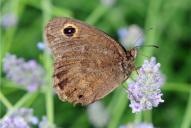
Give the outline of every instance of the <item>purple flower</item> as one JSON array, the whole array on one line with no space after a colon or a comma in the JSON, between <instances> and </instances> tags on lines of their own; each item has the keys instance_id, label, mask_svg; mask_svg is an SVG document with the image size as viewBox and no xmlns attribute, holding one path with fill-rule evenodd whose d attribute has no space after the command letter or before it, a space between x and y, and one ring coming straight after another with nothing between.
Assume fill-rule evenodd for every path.
<instances>
[{"instance_id":1,"label":"purple flower","mask_svg":"<svg viewBox=\"0 0 191 128\"><path fill-rule=\"evenodd\" d=\"M6 118L2 121L0 123L0 127L3 128L30 128L28 124L27 125L27 121L26 123L23 118L19 117L15 118Z\"/></svg>"},{"instance_id":2,"label":"purple flower","mask_svg":"<svg viewBox=\"0 0 191 128\"><path fill-rule=\"evenodd\" d=\"M115 0L101 0L101 3L106 6L111 7L113 5L115 5L113 4L117 1Z\"/></svg>"},{"instance_id":3,"label":"purple flower","mask_svg":"<svg viewBox=\"0 0 191 128\"><path fill-rule=\"evenodd\" d=\"M55 128L57 127L53 124L49 123L46 117L44 115L41 121L39 122L38 118L37 117L33 115L33 109L25 108L21 108L16 110L12 113L12 114L3 118L0 123L0 128L30 128L34 126L38 126L38 128Z\"/></svg>"},{"instance_id":4,"label":"purple flower","mask_svg":"<svg viewBox=\"0 0 191 128\"><path fill-rule=\"evenodd\" d=\"M136 124L132 123L128 123L130 124L120 126L119 128L153 128L155 127L151 124L147 123L134 123Z\"/></svg>"},{"instance_id":5,"label":"purple flower","mask_svg":"<svg viewBox=\"0 0 191 128\"><path fill-rule=\"evenodd\" d=\"M139 26L135 25L132 25L127 28L125 26L124 28L120 28L117 32L119 37L120 42L126 49L131 48L133 47L142 45L144 40L144 36L143 31Z\"/></svg>"},{"instance_id":6,"label":"purple flower","mask_svg":"<svg viewBox=\"0 0 191 128\"><path fill-rule=\"evenodd\" d=\"M15 14L11 13L6 13L8 14L3 15L1 21L1 25L6 28L13 27L17 24L17 18Z\"/></svg>"},{"instance_id":7,"label":"purple flower","mask_svg":"<svg viewBox=\"0 0 191 128\"><path fill-rule=\"evenodd\" d=\"M161 73L159 69L160 68L160 64L158 63L156 63L156 59L157 58L153 57L149 60L145 60L144 63L138 72L138 76L134 82L129 83L127 91L128 95L128 97L130 100L130 105L129 105L132 109L132 111L133 113L138 112L145 110L149 110L153 108L153 107L157 107L159 103L163 102L165 101L161 99L162 94L161 93L160 87L164 84L164 77Z\"/></svg>"},{"instance_id":8,"label":"purple flower","mask_svg":"<svg viewBox=\"0 0 191 128\"><path fill-rule=\"evenodd\" d=\"M42 85L43 85L44 81L44 71L42 67L38 64L37 63L35 60L31 60L27 62L23 61L25 60L21 58L17 58L15 55L7 54L3 60L3 69L6 74L7 78L13 81L22 86L30 92L35 91Z\"/></svg>"},{"instance_id":9,"label":"purple flower","mask_svg":"<svg viewBox=\"0 0 191 128\"><path fill-rule=\"evenodd\" d=\"M33 116L33 110L31 109L26 108L23 108L19 109L14 112L9 116L2 119L0 123L0 127L3 128L30 128L30 126L35 125L39 122L38 121L37 117Z\"/></svg>"},{"instance_id":10,"label":"purple flower","mask_svg":"<svg viewBox=\"0 0 191 128\"><path fill-rule=\"evenodd\" d=\"M94 103L89 105L87 109L88 114L90 122L96 127L98 127L98 128L106 126L107 122L108 122L109 116L107 111L103 105L100 101L98 101Z\"/></svg>"}]
</instances>

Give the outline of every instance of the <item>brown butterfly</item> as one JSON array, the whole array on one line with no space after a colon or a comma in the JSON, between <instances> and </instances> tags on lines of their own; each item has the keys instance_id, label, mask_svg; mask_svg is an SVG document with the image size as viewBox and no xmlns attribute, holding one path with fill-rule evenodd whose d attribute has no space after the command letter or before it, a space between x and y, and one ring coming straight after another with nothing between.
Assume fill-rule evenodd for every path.
<instances>
[{"instance_id":1,"label":"brown butterfly","mask_svg":"<svg viewBox=\"0 0 191 128\"><path fill-rule=\"evenodd\" d=\"M135 48L126 51L122 46L109 36L103 32L95 28L80 21L69 18L55 18L48 23L45 29L45 35L49 46L53 54L55 63L54 64L54 87L59 96L61 100L76 104L79 103L83 105L89 104L104 97L112 91L127 79L135 68L134 61L137 52Z\"/></svg>"}]
</instances>

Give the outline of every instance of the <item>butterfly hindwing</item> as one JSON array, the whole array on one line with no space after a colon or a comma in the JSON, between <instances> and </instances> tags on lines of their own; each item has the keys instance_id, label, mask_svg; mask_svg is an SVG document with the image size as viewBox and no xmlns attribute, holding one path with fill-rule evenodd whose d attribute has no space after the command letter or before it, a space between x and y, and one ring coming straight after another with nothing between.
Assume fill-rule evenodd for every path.
<instances>
[{"instance_id":1,"label":"butterfly hindwing","mask_svg":"<svg viewBox=\"0 0 191 128\"><path fill-rule=\"evenodd\" d=\"M114 40L104 33L94 28L79 21L67 18L56 18L48 23L46 27L46 36L48 45L52 51L54 58L55 62L54 67L54 86L60 98L61 99L75 104L78 103L85 105L89 104L103 97L109 93L125 80L128 78L128 74L126 72L127 67L132 63L128 59L125 50Z\"/></svg>"}]
</instances>

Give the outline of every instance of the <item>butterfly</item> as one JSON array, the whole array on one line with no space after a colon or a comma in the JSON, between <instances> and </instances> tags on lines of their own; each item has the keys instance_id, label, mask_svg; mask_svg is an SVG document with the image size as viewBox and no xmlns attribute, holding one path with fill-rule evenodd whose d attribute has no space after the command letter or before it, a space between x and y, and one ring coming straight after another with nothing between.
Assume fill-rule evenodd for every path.
<instances>
[{"instance_id":1,"label":"butterfly","mask_svg":"<svg viewBox=\"0 0 191 128\"><path fill-rule=\"evenodd\" d=\"M134 62L136 57L137 51L135 48L129 50L125 50L119 43L105 33L92 26L77 20L69 18L64 17L62 18L56 18L48 22L45 28L45 35L49 48L50 48L54 58L54 72L53 76L54 82L54 87L59 97L62 101L67 101L71 103L76 104L87 105L101 99L110 93L122 83L127 80L131 73L135 68Z\"/></svg>"}]
</instances>

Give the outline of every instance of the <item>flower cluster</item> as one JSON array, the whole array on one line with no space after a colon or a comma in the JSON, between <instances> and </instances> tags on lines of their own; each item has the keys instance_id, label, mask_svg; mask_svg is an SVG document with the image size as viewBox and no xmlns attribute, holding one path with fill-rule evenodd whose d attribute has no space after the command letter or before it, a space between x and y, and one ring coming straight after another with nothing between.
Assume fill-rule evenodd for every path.
<instances>
[{"instance_id":1,"label":"flower cluster","mask_svg":"<svg viewBox=\"0 0 191 128\"><path fill-rule=\"evenodd\" d=\"M47 119L45 118L47 117L43 117L41 121L39 121L37 117L33 115L33 109L25 108L20 108L15 111L10 115L3 118L0 123L0 128L30 128L34 126L38 126L38 128L55 128L55 126L53 124L49 123Z\"/></svg>"},{"instance_id":2,"label":"flower cluster","mask_svg":"<svg viewBox=\"0 0 191 128\"><path fill-rule=\"evenodd\" d=\"M5 28L7 28L15 26L17 23L17 18L15 14L11 13L6 13L8 14L3 15L1 21L1 25Z\"/></svg>"},{"instance_id":3,"label":"flower cluster","mask_svg":"<svg viewBox=\"0 0 191 128\"><path fill-rule=\"evenodd\" d=\"M3 60L3 69L6 74L7 78L15 82L20 85L21 85L29 91L31 92L37 90L40 86L44 84L44 70L35 60L31 60L27 62L23 61L25 60L21 58L17 58L15 55L7 54Z\"/></svg>"},{"instance_id":4,"label":"flower cluster","mask_svg":"<svg viewBox=\"0 0 191 128\"><path fill-rule=\"evenodd\" d=\"M94 103L89 105L87 109L88 114L90 121L94 126L99 128L102 127L106 126L106 125L108 121L109 117L108 113L105 108L101 102L98 101Z\"/></svg>"},{"instance_id":5,"label":"flower cluster","mask_svg":"<svg viewBox=\"0 0 191 128\"><path fill-rule=\"evenodd\" d=\"M161 93L160 87L164 84L164 77L161 73L159 69L160 68L160 64L158 63L156 63L156 58L153 57L149 60L145 60L144 63L138 72L138 76L134 82L129 83L127 91L128 93L128 97L130 100L130 106L132 109L133 113L142 111L143 110L149 110L153 108L153 107L157 107L159 103L163 102L165 101L161 99L162 94Z\"/></svg>"},{"instance_id":6,"label":"flower cluster","mask_svg":"<svg viewBox=\"0 0 191 128\"><path fill-rule=\"evenodd\" d=\"M151 124L147 123L128 123L130 124L120 126L120 128L153 128L155 127Z\"/></svg>"},{"instance_id":7,"label":"flower cluster","mask_svg":"<svg viewBox=\"0 0 191 128\"><path fill-rule=\"evenodd\" d=\"M127 28L125 26L124 28L120 28L117 32L119 37L120 42L123 46L123 47L127 49L130 48L137 46L139 46L143 44L144 38L143 30L138 26L136 25L132 25Z\"/></svg>"},{"instance_id":8,"label":"flower cluster","mask_svg":"<svg viewBox=\"0 0 191 128\"><path fill-rule=\"evenodd\" d=\"M30 126L35 125L39 122L38 121L37 116L36 118L33 114L33 110L32 109L22 108L20 109L19 109L14 112L9 116L2 119L0 123L0 127L3 128L30 128Z\"/></svg>"}]
</instances>

